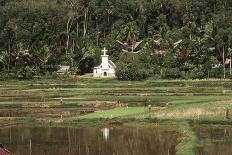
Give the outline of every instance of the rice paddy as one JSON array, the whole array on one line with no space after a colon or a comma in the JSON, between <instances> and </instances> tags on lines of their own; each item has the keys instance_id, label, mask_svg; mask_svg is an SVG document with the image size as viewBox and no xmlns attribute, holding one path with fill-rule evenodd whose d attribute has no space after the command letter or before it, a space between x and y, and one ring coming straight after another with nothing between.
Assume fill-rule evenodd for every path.
<instances>
[{"instance_id":1,"label":"rice paddy","mask_svg":"<svg viewBox=\"0 0 232 155\"><path fill-rule=\"evenodd\" d=\"M33 123L39 122L48 123L64 123L73 124L101 122L102 120L124 122L122 121L142 123L146 122L150 123L171 124L176 125L178 130L185 135L178 146L178 150L177 154L194 154L194 148L196 141L196 137L189 124L192 122L202 124L232 124L232 80L177 80L167 81L163 80L159 81L151 80L130 82L111 79L68 78L66 79L54 80L50 79L25 81L15 81L13 80L0 82L0 110L1 116L0 124L3 125L10 123L26 122ZM148 105L151 105L151 110L148 109Z\"/></svg>"}]
</instances>

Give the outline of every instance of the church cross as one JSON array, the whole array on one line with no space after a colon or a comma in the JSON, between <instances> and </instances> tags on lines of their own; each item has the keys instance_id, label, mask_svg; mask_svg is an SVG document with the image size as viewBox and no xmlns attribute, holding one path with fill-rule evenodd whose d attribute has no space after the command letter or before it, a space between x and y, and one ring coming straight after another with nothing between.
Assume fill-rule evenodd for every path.
<instances>
[{"instance_id":1,"label":"church cross","mask_svg":"<svg viewBox=\"0 0 232 155\"><path fill-rule=\"evenodd\" d=\"M101 51L104 53L105 56L107 54L105 53L109 51L104 47L105 48Z\"/></svg>"}]
</instances>

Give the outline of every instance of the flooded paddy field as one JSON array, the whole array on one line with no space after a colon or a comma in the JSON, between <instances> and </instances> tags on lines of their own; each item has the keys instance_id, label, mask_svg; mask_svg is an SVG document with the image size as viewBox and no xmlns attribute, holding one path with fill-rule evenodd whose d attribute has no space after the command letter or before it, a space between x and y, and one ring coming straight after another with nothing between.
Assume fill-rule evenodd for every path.
<instances>
[{"instance_id":1,"label":"flooded paddy field","mask_svg":"<svg viewBox=\"0 0 232 155\"><path fill-rule=\"evenodd\" d=\"M0 139L3 144L7 148L15 155L62 155L66 154L67 155L111 155L115 154L122 155L168 155L176 155L176 147L180 141L178 139L180 135L174 128L170 127L155 126L151 127L141 127L143 126L136 127L124 126L116 127L112 126L102 127L40 127L18 126L13 126L9 127L5 127L0 129Z\"/></svg>"},{"instance_id":2,"label":"flooded paddy field","mask_svg":"<svg viewBox=\"0 0 232 155\"><path fill-rule=\"evenodd\" d=\"M194 130L197 136L198 140L198 142L196 150L196 154L199 155L231 155L232 151L232 126L227 126L209 125L202 125L194 127Z\"/></svg>"}]
</instances>

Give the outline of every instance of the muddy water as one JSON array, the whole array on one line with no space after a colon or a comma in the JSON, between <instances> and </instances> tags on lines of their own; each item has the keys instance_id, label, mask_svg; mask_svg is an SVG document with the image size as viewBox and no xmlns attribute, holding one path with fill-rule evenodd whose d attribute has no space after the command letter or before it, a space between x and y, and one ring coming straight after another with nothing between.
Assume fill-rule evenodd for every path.
<instances>
[{"instance_id":1,"label":"muddy water","mask_svg":"<svg viewBox=\"0 0 232 155\"><path fill-rule=\"evenodd\" d=\"M194 128L196 134L199 140L198 141L198 146L196 150L196 154L199 155L231 155L232 153L232 126L218 126L202 125Z\"/></svg>"},{"instance_id":2,"label":"muddy water","mask_svg":"<svg viewBox=\"0 0 232 155\"><path fill-rule=\"evenodd\" d=\"M63 127L36 127L16 126L14 127L0 128L0 142L15 155L168 155L174 155L176 151L176 146L178 143L178 133L173 129L169 129L166 127L128 127L124 126L116 127L107 127L103 128L97 127L83 127L79 128Z\"/></svg>"}]
</instances>

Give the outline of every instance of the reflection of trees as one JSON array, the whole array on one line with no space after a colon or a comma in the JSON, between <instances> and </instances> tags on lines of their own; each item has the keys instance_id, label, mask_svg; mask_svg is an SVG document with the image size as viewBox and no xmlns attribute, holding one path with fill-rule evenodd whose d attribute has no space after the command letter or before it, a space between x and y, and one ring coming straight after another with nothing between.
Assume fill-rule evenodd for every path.
<instances>
[{"instance_id":1,"label":"reflection of trees","mask_svg":"<svg viewBox=\"0 0 232 155\"><path fill-rule=\"evenodd\" d=\"M5 142L6 142L6 146L16 154L28 154L29 148L29 141L31 138L32 144L32 154L38 154L75 155L93 155L98 154L102 155L115 154L131 154L136 155L147 154L145 155L154 154L165 155L169 153L171 154L175 154L175 146L178 142L177 141L177 135L175 131L168 131L165 129L161 129L158 127L115 127L110 129L110 136L108 140L109 141L105 141L99 128L93 127L76 128L68 127L64 128L48 127L47 128L41 127L32 128L18 127L11 127L12 143L10 143L8 134L10 130L6 129L0 129L0 139Z\"/></svg>"},{"instance_id":2,"label":"reflection of trees","mask_svg":"<svg viewBox=\"0 0 232 155\"><path fill-rule=\"evenodd\" d=\"M196 154L215 154L226 155L230 155L232 151L232 146L231 142L232 136L232 128L229 126L196 126L194 129L195 132L199 140L199 143L202 145L196 149Z\"/></svg>"}]
</instances>

